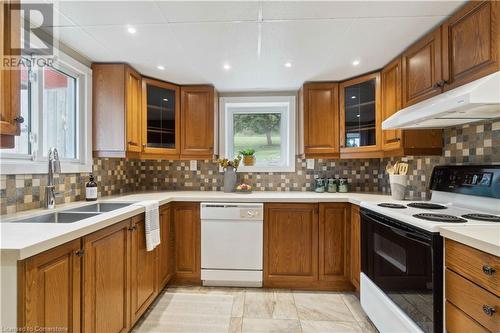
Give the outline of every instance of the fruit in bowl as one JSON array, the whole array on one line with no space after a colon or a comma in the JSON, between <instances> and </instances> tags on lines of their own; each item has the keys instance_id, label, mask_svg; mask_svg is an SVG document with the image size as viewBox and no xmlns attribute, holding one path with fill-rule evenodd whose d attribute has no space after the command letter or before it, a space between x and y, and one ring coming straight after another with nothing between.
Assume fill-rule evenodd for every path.
<instances>
[{"instance_id":1,"label":"fruit in bowl","mask_svg":"<svg viewBox=\"0 0 500 333\"><path fill-rule=\"evenodd\" d=\"M251 186L247 184L241 184L236 187L237 192L238 191L250 191L252 190L252 186Z\"/></svg>"}]
</instances>

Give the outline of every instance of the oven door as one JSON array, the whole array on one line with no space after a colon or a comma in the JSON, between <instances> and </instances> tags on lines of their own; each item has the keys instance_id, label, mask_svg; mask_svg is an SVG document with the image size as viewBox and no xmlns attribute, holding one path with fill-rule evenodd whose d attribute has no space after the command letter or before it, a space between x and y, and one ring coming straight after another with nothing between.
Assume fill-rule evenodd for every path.
<instances>
[{"instance_id":1,"label":"oven door","mask_svg":"<svg viewBox=\"0 0 500 333\"><path fill-rule=\"evenodd\" d=\"M433 234L393 220L367 210L362 210L361 214L362 220L362 271L404 312L425 332L438 332L434 326L442 321L438 316L435 323L436 315L440 316L441 303L438 298L442 288L436 288L436 278L440 279L441 274L436 272L437 268L433 246L435 243Z\"/></svg>"}]
</instances>

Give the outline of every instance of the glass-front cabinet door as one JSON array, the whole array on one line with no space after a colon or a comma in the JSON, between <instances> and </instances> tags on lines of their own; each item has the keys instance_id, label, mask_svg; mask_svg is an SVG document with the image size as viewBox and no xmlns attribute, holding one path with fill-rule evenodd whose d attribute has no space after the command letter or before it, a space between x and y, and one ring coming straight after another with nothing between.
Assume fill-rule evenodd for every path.
<instances>
[{"instance_id":1,"label":"glass-front cabinet door","mask_svg":"<svg viewBox=\"0 0 500 333\"><path fill-rule=\"evenodd\" d=\"M380 151L381 133L380 92L380 77L378 72L353 79L342 83L340 87L340 125L340 139L341 151L346 153L371 152Z\"/></svg>"},{"instance_id":2,"label":"glass-front cabinet door","mask_svg":"<svg viewBox=\"0 0 500 333\"><path fill-rule=\"evenodd\" d=\"M180 100L179 98L180 90L178 86L165 82L148 79L143 79L142 86L143 106L142 139L144 153L164 155L179 155L180 147L179 141L180 119Z\"/></svg>"}]
</instances>

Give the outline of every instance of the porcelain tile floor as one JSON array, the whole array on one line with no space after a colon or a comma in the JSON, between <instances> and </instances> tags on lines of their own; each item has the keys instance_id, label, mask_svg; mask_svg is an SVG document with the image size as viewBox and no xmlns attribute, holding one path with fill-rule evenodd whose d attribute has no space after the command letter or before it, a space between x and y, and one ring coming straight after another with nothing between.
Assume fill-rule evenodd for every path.
<instances>
[{"instance_id":1,"label":"porcelain tile floor","mask_svg":"<svg viewBox=\"0 0 500 333\"><path fill-rule=\"evenodd\" d=\"M295 291L276 289L233 288L195 287L168 287L157 299L133 329L135 333L157 332L166 333L223 333L296 333L364 332L376 333L377 331L365 315L357 298L351 293L314 292Z\"/></svg>"}]
</instances>

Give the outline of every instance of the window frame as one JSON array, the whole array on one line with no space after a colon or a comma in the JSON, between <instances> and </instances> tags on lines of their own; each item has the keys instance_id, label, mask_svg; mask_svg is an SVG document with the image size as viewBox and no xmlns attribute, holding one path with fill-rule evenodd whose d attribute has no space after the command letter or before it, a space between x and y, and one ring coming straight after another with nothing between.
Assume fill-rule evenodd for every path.
<instances>
[{"instance_id":1,"label":"window frame","mask_svg":"<svg viewBox=\"0 0 500 333\"><path fill-rule=\"evenodd\" d=\"M266 104L269 106L288 106L287 110L277 111L254 111L253 113L281 113L280 131L281 135L281 153L284 157L282 160L286 163L278 165L262 165L246 166L241 162L237 172L295 172L296 118L296 96L288 96L240 96L220 97L219 103L220 123L219 150L220 156L230 159L234 158L231 153L234 154L233 139L233 114L247 114L253 112L241 112L227 110L233 104L239 104L243 107L249 107L256 104Z\"/></svg>"},{"instance_id":2,"label":"window frame","mask_svg":"<svg viewBox=\"0 0 500 333\"><path fill-rule=\"evenodd\" d=\"M92 69L58 49L57 56L52 67L64 74L75 78L76 132L76 159L61 159L61 173L71 173L92 172L92 154ZM48 172L48 158L44 157L43 146L43 68L37 66L34 70L36 80L35 84L31 83L31 130L30 134L31 148L31 154L20 154L0 152L0 174L43 174Z\"/></svg>"}]
</instances>

